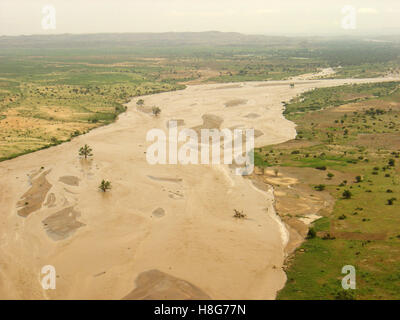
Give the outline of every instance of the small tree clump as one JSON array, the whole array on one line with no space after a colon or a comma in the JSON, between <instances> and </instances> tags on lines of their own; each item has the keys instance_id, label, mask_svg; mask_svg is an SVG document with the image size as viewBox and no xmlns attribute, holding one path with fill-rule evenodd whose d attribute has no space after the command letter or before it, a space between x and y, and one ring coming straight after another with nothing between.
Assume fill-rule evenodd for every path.
<instances>
[{"instance_id":1,"label":"small tree clump","mask_svg":"<svg viewBox=\"0 0 400 320\"><path fill-rule=\"evenodd\" d=\"M109 181L107 181L103 179L99 187L100 190L104 192L106 192L106 191L111 189L111 182Z\"/></svg>"},{"instance_id":2,"label":"small tree clump","mask_svg":"<svg viewBox=\"0 0 400 320\"><path fill-rule=\"evenodd\" d=\"M328 179L331 180L334 176L334 174L329 172L327 175Z\"/></svg>"},{"instance_id":3,"label":"small tree clump","mask_svg":"<svg viewBox=\"0 0 400 320\"><path fill-rule=\"evenodd\" d=\"M80 156L84 156L86 160L88 158L86 157L93 156L92 151L92 150L86 143L84 146L80 148L79 153Z\"/></svg>"},{"instance_id":4,"label":"small tree clump","mask_svg":"<svg viewBox=\"0 0 400 320\"><path fill-rule=\"evenodd\" d=\"M320 184L314 187L314 189L318 191L324 191L325 189L325 185L324 184Z\"/></svg>"}]
</instances>

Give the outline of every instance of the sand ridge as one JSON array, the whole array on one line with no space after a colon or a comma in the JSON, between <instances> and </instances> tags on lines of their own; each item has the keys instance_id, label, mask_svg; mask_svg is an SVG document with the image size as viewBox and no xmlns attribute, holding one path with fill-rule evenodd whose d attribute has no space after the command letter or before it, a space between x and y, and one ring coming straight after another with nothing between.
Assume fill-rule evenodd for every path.
<instances>
[{"instance_id":1,"label":"sand ridge","mask_svg":"<svg viewBox=\"0 0 400 320\"><path fill-rule=\"evenodd\" d=\"M186 90L144 96L145 106L158 106L163 110L158 117L137 110L135 97L128 105L128 111L120 116L116 123L94 130L67 143L0 163L0 187L8 192L0 196L0 299L122 299L135 289L135 280L150 270L157 270L166 275L167 283L189 283L196 292L213 299L273 299L287 279L282 267L285 258L283 226L275 214L273 203L273 191L262 192L248 179L235 175L233 169L224 165L149 165L146 161L146 133L153 128L166 129L167 120L180 119L183 128L200 128L210 119L222 119L216 123L222 128L251 127L263 133L255 139L256 146L279 143L292 139L296 135L295 125L284 118L282 102L312 88L334 86L346 83L377 82L383 79L306 80L297 80L294 88L289 87L290 81L267 82L272 86L260 86L266 82L251 82L228 85L217 84L189 86ZM31 187L28 174L44 167L49 187L40 207L36 208L25 217L18 216L18 203ZM57 289L44 291L40 284L40 269L47 264L55 266L57 274ZM93 148L94 159L86 160L78 158L79 147L86 143ZM103 178L112 181L113 189L107 193L99 192L98 185ZM239 220L232 218L234 208L243 211L249 219ZM246 104L226 108L225 103L236 99L247 100ZM57 239L49 237L49 228L59 234ZM153 296L151 291L143 296Z\"/></svg>"}]
</instances>

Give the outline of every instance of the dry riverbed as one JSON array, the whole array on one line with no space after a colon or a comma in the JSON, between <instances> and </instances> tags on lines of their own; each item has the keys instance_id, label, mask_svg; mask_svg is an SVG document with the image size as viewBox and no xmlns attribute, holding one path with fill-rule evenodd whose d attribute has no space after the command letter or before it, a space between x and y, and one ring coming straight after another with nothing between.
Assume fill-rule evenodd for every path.
<instances>
[{"instance_id":1,"label":"dry riverbed","mask_svg":"<svg viewBox=\"0 0 400 320\"><path fill-rule=\"evenodd\" d=\"M146 103L139 109L134 98L128 105L128 111L120 116L116 123L96 129L67 143L0 163L0 299L117 299L128 298L272 299L284 285L287 278L283 270L286 245L290 239L288 231L275 212L273 191L235 174L233 169L225 165L149 165L146 160L146 151L151 142L146 142L146 133L155 127L167 131L167 120L178 120L179 128L254 128L256 132L255 146L260 146L285 142L296 136L295 125L284 118L282 101L287 101L299 93L318 87L328 87L346 83L377 82L383 79L297 80L294 88L289 87L291 81L257 82L189 86L186 90L142 97ZM57 286L55 290L43 290L40 281L40 271L44 265L54 265L57 273ZM78 150L84 143L93 147L94 159L85 160L78 157ZM113 189L106 193L99 192L98 186L102 178L111 181ZM247 214L247 219L233 219L234 208ZM162 109L161 115L155 118L148 111L155 105Z\"/></svg>"}]
</instances>

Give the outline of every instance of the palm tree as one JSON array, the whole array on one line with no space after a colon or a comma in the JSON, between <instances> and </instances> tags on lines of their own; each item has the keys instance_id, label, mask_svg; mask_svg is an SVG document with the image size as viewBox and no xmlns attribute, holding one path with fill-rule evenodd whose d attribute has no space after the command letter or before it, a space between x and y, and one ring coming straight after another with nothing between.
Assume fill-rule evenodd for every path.
<instances>
[{"instance_id":1,"label":"palm tree","mask_svg":"<svg viewBox=\"0 0 400 320\"><path fill-rule=\"evenodd\" d=\"M104 192L106 192L106 191L111 189L111 184L110 182L103 179L99 187L100 190Z\"/></svg>"},{"instance_id":2,"label":"palm tree","mask_svg":"<svg viewBox=\"0 0 400 320\"><path fill-rule=\"evenodd\" d=\"M86 143L84 146L80 148L79 153L80 156L84 156L85 158L86 160L88 156L93 156L92 151L92 150Z\"/></svg>"}]
</instances>

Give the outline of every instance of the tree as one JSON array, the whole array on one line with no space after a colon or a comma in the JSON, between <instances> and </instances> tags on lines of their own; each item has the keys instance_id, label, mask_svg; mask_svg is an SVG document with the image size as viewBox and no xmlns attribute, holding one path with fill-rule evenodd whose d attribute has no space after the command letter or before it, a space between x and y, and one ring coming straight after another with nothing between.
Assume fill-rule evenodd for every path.
<instances>
[{"instance_id":1,"label":"tree","mask_svg":"<svg viewBox=\"0 0 400 320\"><path fill-rule=\"evenodd\" d=\"M327 175L328 179L331 180L334 176L334 174L329 172Z\"/></svg>"},{"instance_id":2,"label":"tree","mask_svg":"<svg viewBox=\"0 0 400 320\"><path fill-rule=\"evenodd\" d=\"M348 190L344 190L344 191L342 195L344 199L350 199L352 197L352 193Z\"/></svg>"},{"instance_id":3,"label":"tree","mask_svg":"<svg viewBox=\"0 0 400 320\"><path fill-rule=\"evenodd\" d=\"M111 184L110 182L103 179L99 187L100 190L104 192L106 192L106 191L111 189Z\"/></svg>"},{"instance_id":4,"label":"tree","mask_svg":"<svg viewBox=\"0 0 400 320\"><path fill-rule=\"evenodd\" d=\"M161 109L158 107L153 107L152 109L152 113L156 116L157 116L161 113Z\"/></svg>"},{"instance_id":5,"label":"tree","mask_svg":"<svg viewBox=\"0 0 400 320\"><path fill-rule=\"evenodd\" d=\"M315 238L316 236L316 232L314 228L312 227L311 227L308 232L307 237L309 239Z\"/></svg>"},{"instance_id":6,"label":"tree","mask_svg":"<svg viewBox=\"0 0 400 320\"><path fill-rule=\"evenodd\" d=\"M143 99L139 99L136 104L139 106L142 106L144 104L144 100Z\"/></svg>"},{"instance_id":7,"label":"tree","mask_svg":"<svg viewBox=\"0 0 400 320\"><path fill-rule=\"evenodd\" d=\"M80 156L84 156L86 160L88 158L86 157L93 156L92 151L92 150L86 143L84 146L80 148L79 153Z\"/></svg>"},{"instance_id":8,"label":"tree","mask_svg":"<svg viewBox=\"0 0 400 320\"><path fill-rule=\"evenodd\" d=\"M388 165L393 167L394 165L395 167L395 160L393 159L389 159Z\"/></svg>"},{"instance_id":9,"label":"tree","mask_svg":"<svg viewBox=\"0 0 400 320\"><path fill-rule=\"evenodd\" d=\"M276 178L279 174L279 171L276 167L274 170L275 177L276 175Z\"/></svg>"},{"instance_id":10,"label":"tree","mask_svg":"<svg viewBox=\"0 0 400 320\"><path fill-rule=\"evenodd\" d=\"M360 176L356 176L356 182L358 183L362 182L362 177Z\"/></svg>"}]
</instances>

